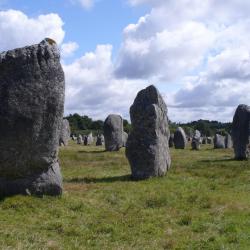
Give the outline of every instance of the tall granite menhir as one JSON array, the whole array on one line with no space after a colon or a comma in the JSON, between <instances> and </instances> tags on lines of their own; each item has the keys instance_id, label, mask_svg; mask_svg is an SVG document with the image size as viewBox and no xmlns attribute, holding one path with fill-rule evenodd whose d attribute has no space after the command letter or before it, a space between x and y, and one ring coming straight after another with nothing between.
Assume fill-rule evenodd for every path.
<instances>
[{"instance_id":1,"label":"tall granite menhir","mask_svg":"<svg viewBox=\"0 0 250 250\"><path fill-rule=\"evenodd\" d=\"M241 160L249 158L250 154L249 150L250 150L249 146L250 140L249 141L250 131L250 106L244 105L243 104L238 106L235 113L233 118L232 129L232 133L233 145L236 159Z\"/></svg>"},{"instance_id":2,"label":"tall granite menhir","mask_svg":"<svg viewBox=\"0 0 250 250\"><path fill-rule=\"evenodd\" d=\"M103 128L104 132L105 144L105 149L108 151L117 151L121 148L123 147L123 120L121 116L113 114L112 114L108 116L104 122L104 126Z\"/></svg>"},{"instance_id":3,"label":"tall granite menhir","mask_svg":"<svg viewBox=\"0 0 250 250\"><path fill-rule=\"evenodd\" d=\"M60 63L60 56L58 48L55 42L51 39L47 38L40 43L35 45L0 53L0 129L1 133L0 140L0 196L7 196L17 194L52 195L60 195L62 192L62 179L58 159L58 154L59 138L63 116L65 84L64 77L64 73Z\"/></svg>"},{"instance_id":4,"label":"tall granite menhir","mask_svg":"<svg viewBox=\"0 0 250 250\"><path fill-rule=\"evenodd\" d=\"M167 110L167 106L156 88L152 85L145 89L141 90L137 95L130 109L130 113L132 128L132 130L129 134L126 146L126 155L129 161L132 173L132 178L138 180L156 176L163 176L170 167L171 161L169 147L169 141L170 133L168 125Z\"/></svg>"}]
</instances>

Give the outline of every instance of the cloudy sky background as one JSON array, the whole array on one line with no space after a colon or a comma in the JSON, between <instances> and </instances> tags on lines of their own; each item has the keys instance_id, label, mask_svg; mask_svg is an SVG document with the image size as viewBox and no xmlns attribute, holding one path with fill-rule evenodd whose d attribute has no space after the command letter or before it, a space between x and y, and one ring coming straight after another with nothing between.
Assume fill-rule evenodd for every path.
<instances>
[{"instance_id":1,"label":"cloudy sky background","mask_svg":"<svg viewBox=\"0 0 250 250\"><path fill-rule=\"evenodd\" d=\"M0 51L7 50L39 42L45 37L50 37L56 40L60 47L62 54L62 62L66 79L66 93L65 114L74 113L84 114L97 119L103 119L110 113L120 113L124 118L129 118L129 108L138 91L150 84L156 85L164 97L169 109L169 118L175 122L203 119L226 121L231 121L234 111L238 104L249 104L250 98L250 1L244 0L97 0L46 0L42 1L26 0L0 0Z\"/></svg>"}]
</instances>

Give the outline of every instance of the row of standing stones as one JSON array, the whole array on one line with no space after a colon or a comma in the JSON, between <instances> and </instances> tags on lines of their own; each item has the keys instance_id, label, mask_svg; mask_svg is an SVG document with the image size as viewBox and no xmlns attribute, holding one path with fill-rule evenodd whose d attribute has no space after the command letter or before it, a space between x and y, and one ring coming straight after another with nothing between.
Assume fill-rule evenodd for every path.
<instances>
[{"instance_id":1,"label":"row of standing stones","mask_svg":"<svg viewBox=\"0 0 250 250\"><path fill-rule=\"evenodd\" d=\"M2 134L0 141L0 196L8 196L16 194L51 195L62 195L62 178L58 161L58 152L59 144L67 146L70 134L70 127L68 121L63 119L65 87L64 73L60 61L60 55L57 45L52 39L46 38L41 43L34 45L1 53L0 58L0 130ZM130 135L124 134L122 118L117 115L109 115L104 124L104 135L97 136L97 140L100 145L105 144L106 150L111 151L118 150L126 144L126 155L129 161L133 178L138 180L156 176L164 176L171 166L171 160L169 146L173 145L177 148L185 148L187 140L183 129L179 127L172 138L168 125L167 106L156 88L152 85L138 93L130 110L132 129ZM232 135L235 154L235 159L246 159L249 155L248 149L249 137L250 107L241 104L237 109L233 118ZM200 147L196 142L200 141L200 134L197 130L192 139L193 149ZM216 135L214 139L217 145L225 143L226 139ZM90 135L83 139L87 141L92 139Z\"/></svg>"}]
</instances>

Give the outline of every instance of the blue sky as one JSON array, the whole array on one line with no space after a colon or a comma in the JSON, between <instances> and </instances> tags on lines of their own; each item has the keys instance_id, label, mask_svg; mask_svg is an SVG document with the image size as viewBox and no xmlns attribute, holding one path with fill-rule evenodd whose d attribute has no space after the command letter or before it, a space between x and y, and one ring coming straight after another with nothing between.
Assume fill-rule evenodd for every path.
<instances>
[{"instance_id":1,"label":"blue sky","mask_svg":"<svg viewBox=\"0 0 250 250\"><path fill-rule=\"evenodd\" d=\"M167 103L169 118L173 121L187 121L201 119L231 121L237 105L242 103L249 104L250 100L250 20L249 16L250 8L250 1L242 0L229 0L225 1L215 0L66 0L46 0L42 1L20 0L0 0L0 35L0 51L7 50L40 42L45 37L50 37L56 40L61 51L61 62L65 73L66 87L65 114L77 112L96 118L104 119L109 113L117 113L129 119L129 109L138 91L150 84L156 85Z\"/></svg>"},{"instance_id":2,"label":"blue sky","mask_svg":"<svg viewBox=\"0 0 250 250\"><path fill-rule=\"evenodd\" d=\"M129 23L136 23L139 17L145 15L149 8L146 6L141 6L137 8L133 8L124 0L100 0L90 9L86 9L80 5L77 1L73 2L70 0L45 0L41 1L27 0L12 0L10 1L5 1L2 6L1 10L14 9L20 10L30 17L35 17L42 14L53 13L57 13L63 20L66 33L64 41L66 42L73 41L77 42L80 46L78 51L76 52L75 57L79 56L88 51L93 51L97 44L112 44L114 48L114 57L122 41L122 30Z\"/></svg>"}]
</instances>

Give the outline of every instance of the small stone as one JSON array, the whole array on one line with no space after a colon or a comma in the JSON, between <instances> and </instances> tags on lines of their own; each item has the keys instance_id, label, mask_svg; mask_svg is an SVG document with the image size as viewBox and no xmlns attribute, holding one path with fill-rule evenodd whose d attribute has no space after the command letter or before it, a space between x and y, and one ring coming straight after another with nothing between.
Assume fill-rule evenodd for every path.
<instances>
[{"instance_id":1,"label":"small stone","mask_svg":"<svg viewBox=\"0 0 250 250\"><path fill-rule=\"evenodd\" d=\"M187 141L185 131L180 127L178 127L174 134L174 144L176 149L185 149L186 145L187 145Z\"/></svg>"},{"instance_id":2,"label":"small stone","mask_svg":"<svg viewBox=\"0 0 250 250\"><path fill-rule=\"evenodd\" d=\"M121 116L113 114L110 114L106 119L104 123L104 133L105 143L105 147L107 151L118 151L123 145L122 134L123 136L123 120Z\"/></svg>"}]
</instances>

